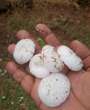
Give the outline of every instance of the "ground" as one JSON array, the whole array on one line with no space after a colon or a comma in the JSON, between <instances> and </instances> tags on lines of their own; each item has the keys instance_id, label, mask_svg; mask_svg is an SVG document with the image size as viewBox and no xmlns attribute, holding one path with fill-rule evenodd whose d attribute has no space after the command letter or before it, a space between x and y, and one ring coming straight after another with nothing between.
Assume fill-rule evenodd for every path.
<instances>
[{"instance_id":1,"label":"ground","mask_svg":"<svg viewBox=\"0 0 90 110\"><path fill-rule=\"evenodd\" d=\"M62 41L64 44L68 44L71 41L75 39L77 39L81 41L87 45L89 48L90 46L90 12L89 14L90 9L85 9L77 8L72 6L68 6L48 3L39 3L37 2L34 6L32 10L22 9L16 9L11 12L10 11L4 14L1 14L0 17L0 110L38 110L31 98L29 97L28 96L18 84L8 75L6 70L5 69L5 65L10 58L12 56L8 55L7 48L7 46L11 43L16 42L15 34L18 30L23 29L25 29L29 31L30 32L35 33L36 37L37 38L41 36L36 32L34 28L37 23L44 23L48 25L55 33L58 39Z\"/></svg>"}]
</instances>

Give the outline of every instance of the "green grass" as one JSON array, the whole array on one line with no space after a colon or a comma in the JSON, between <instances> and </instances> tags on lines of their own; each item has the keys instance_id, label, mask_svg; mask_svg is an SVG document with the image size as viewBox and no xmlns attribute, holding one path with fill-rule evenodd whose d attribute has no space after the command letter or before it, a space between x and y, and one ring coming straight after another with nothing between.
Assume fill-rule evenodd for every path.
<instances>
[{"instance_id":1,"label":"green grass","mask_svg":"<svg viewBox=\"0 0 90 110\"><path fill-rule=\"evenodd\" d=\"M31 19L28 17L24 18L26 17L24 16L17 11L16 10L16 14L15 12L14 14L9 16L8 18L7 27L8 31L16 32L21 29L25 29L31 31L29 30L34 30L35 20L36 20L33 16Z\"/></svg>"},{"instance_id":2,"label":"green grass","mask_svg":"<svg viewBox=\"0 0 90 110\"><path fill-rule=\"evenodd\" d=\"M90 23L86 23L84 18L84 21L82 21L78 24L75 24L75 21L69 21L71 20L66 18L60 17L59 17L55 19L50 22L49 24L52 29L57 29L58 31L61 30L66 34L66 38L65 36L64 41L68 42L66 41L70 39L74 40L78 40L84 43L89 47L90 47ZM63 39L63 38L64 37L60 38ZM68 34L68 39L67 37Z\"/></svg>"},{"instance_id":3,"label":"green grass","mask_svg":"<svg viewBox=\"0 0 90 110\"><path fill-rule=\"evenodd\" d=\"M41 47L45 46L46 43L45 42L41 37L38 37L37 41L38 41Z\"/></svg>"},{"instance_id":4,"label":"green grass","mask_svg":"<svg viewBox=\"0 0 90 110\"><path fill-rule=\"evenodd\" d=\"M9 76L8 75L6 71L2 69L0 69L0 110L38 110L35 105L31 98L26 94L23 90L16 82L17 81L15 81Z\"/></svg>"}]
</instances>

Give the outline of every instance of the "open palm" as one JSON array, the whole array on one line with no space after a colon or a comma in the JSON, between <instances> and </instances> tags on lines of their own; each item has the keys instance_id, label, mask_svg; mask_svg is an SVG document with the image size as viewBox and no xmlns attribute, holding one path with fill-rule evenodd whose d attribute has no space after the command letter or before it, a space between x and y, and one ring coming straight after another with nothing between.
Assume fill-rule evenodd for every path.
<instances>
[{"instance_id":1,"label":"open palm","mask_svg":"<svg viewBox=\"0 0 90 110\"><path fill-rule=\"evenodd\" d=\"M90 110L90 50L83 44L76 40L74 42L73 40L69 46L83 59L84 65L84 69L78 72L74 72L67 69L67 67L65 67L63 71L64 71L69 78L71 82L72 86L71 94L70 95L66 102L59 107L55 108L50 108L45 106L40 100L37 94L37 89L40 82L40 80L38 79L36 79L29 75L22 69L16 64L14 63L16 62L11 61L7 63L6 68L8 71L19 84L20 82L20 84L27 93L32 97L36 104L39 108L39 109L44 110ZM52 45L56 47L62 44L59 42L54 34L46 25L42 24L38 24L36 27L36 30L41 34L43 39L45 40L46 44L48 44ZM41 48L35 39L32 35L28 33L24 36L24 34L19 34L19 32L16 36L18 39L29 38L33 39L35 42L37 46L37 51L38 53L41 49ZM14 50L15 46L15 44L10 44L10 46L8 48L9 53L12 54Z\"/></svg>"}]
</instances>

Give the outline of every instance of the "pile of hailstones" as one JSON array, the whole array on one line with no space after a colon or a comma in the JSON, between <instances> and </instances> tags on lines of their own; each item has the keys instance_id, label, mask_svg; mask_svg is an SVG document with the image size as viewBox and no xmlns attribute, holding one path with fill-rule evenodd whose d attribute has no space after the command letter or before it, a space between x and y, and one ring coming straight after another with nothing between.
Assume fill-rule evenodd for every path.
<instances>
[{"instance_id":1,"label":"pile of hailstones","mask_svg":"<svg viewBox=\"0 0 90 110\"><path fill-rule=\"evenodd\" d=\"M79 56L77 56L75 52L68 47L64 45L62 45L57 48L54 47L50 45L45 45L42 49L40 53L36 54L35 53L35 49L36 47L34 42L30 39L25 39L21 40L17 43L14 51L13 56L16 62L21 65L29 62L29 73L35 77L41 79L41 81L38 88L38 95L40 99L46 106L51 107L55 107L59 106L63 103L65 102L68 97L70 93L71 88L71 84L67 76L66 77L62 71L65 65L71 70L74 71L80 71L82 69L83 65L83 63Z\"/></svg>"}]
</instances>

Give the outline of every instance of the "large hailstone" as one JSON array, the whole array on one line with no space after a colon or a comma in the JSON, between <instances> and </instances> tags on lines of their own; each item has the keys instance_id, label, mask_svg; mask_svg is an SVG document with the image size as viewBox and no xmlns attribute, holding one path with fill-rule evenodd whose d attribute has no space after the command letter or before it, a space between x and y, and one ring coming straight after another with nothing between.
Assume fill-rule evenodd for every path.
<instances>
[{"instance_id":1,"label":"large hailstone","mask_svg":"<svg viewBox=\"0 0 90 110\"><path fill-rule=\"evenodd\" d=\"M75 52L68 47L63 45L59 47L58 47L57 51L60 57L60 58L64 63L65 64L66 64L69 69L73 71L77 71L81 70L83 66L83 62L79 56L77 56Z\"/></svg>"},{"instance_id":2,"label":"large hailstone","mask_svg":"<svg viewBox=\"0 0 90 110\"><path fill-rule=\"evenodd\" d=\"M39 78L43 78L49 75L49 71L48 70L44 65L43 57L42 54L35 54L37 55L33 56L29 64L30 73L36 77Z\"/></svg>"},{"instance_id":3,"label":"large hailstone","mask_svg":"<svg viewBox=\"0 0 90 110\"><path fill-rule=\"evenodd\" d=\"M49 71L49 72L53 73L62 71L62 70L64 66L63 62L61 61L55 49L55 47L48 45L44 46L42 49L42 53L44 61L44 64Z\"/></svg>"},{"instance_id":4,"label":"large hailstone","mask_svg":"<svg viewBox=\"0 0 90 110\"><path fill-rule=\"evenodd\" d=\"M71 89L70 85L71 86L69 79L64 75L62 74L64 73L59 74L61 73L55 73L57 74L52 74L45 78L41 80L40 85L39 83L38 94L40 99L46 106L51 107L55 107L59 106L63 103L65 102L68 97L70 93L70 87Z\"/></svg>"},{"instance_id":5,"label":"large hailstone","mask_svg":"<svg viewBox=\"0 0 90 110\"><path fill-rule=\"evenodd\" d=\"M30 39L23 39L21 40L16 44L15 49L13 55L13 56L15 60L18 64L24 64L28 62L32 57L35 51L35 43Z\"/></svg>"}]
</instances>

